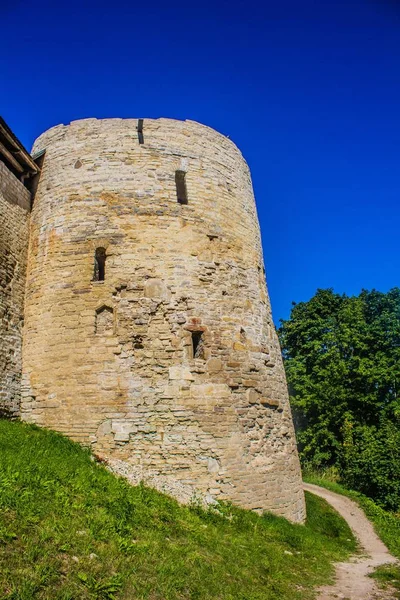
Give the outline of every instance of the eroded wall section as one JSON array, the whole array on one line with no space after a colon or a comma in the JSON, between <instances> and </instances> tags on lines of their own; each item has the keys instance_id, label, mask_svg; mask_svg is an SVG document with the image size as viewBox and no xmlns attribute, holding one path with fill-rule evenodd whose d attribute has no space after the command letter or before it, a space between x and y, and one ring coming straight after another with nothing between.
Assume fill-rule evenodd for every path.
<instances>
[{"instance_id":1,"label":"eroded wall section","mask_svg":"<svg viewBox=\"0 0 400 600\"><path fill-rule=\"evenodd\" d=\"M14 417L19 415L20 395L22 335L24 294L28 243L30 204L30 193L18 179L0 161L0 414Z\"/></svg>"}]
</instances>

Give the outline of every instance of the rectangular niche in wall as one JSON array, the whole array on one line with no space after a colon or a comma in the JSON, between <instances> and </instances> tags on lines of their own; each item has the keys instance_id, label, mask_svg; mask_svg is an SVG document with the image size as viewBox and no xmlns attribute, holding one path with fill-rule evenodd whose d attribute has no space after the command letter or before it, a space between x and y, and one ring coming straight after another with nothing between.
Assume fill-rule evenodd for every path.
<instances>
[{"instance_id":1,"label":"rectangular niche in wall","mask_svg":"<svg viewBox=\"0 0 400 600\"><path fill-rule=\"evenodd\" d=\"M114 312L112 308L108 306L104 305L96 310L95 323L95 333L99 335L113 335L114 329Z\"/></svg>"}]
</instances>

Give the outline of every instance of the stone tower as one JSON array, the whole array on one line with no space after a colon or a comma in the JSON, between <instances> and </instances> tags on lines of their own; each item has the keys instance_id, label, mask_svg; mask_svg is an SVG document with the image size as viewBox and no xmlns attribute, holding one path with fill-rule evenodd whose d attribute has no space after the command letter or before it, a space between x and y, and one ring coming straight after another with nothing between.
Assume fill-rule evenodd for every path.
<instances>
[{"instance_id":1,"label":"stone tower","mask_svg":"<svg viewBox=\"0 0 400 600\"><path fill-rule=\"evenodd\" d=\"M299 464L279 345L273 325L264 272L259 227L248 167L233 142L215 131L192 121L126 119L87 119L52 128L35 141L34 152L46 151L32 213L26 293L21 418L62 432L79 441L92 444L94 452L125 464L129 472L182 498L196 491L210 499L227 499L247 509L274 511L294 521L303 521L305 513Z\"/></svg>"}]
</instances>

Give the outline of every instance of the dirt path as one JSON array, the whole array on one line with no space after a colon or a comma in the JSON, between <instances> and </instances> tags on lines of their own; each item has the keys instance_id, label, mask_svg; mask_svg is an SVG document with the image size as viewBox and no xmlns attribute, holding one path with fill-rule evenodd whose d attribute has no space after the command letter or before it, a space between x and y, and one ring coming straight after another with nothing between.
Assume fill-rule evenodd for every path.
<instances>
[{"instance_id":1,"label":"dirt path","mask_svg":"<svg viewBox=\"0 0 400 600\"><path fill-rule=\"evenodd\" d=\"M388 600L394 598L392 592L380 590L368 574L374 571L377 566L398 561L389 552L387 548L375 533L371 524L357 504L348 498L315 485L304 483L304 489L321 497L331 504L348 523L359 542L362 554L352 557L349 562L341 563L336 563L336 582L331 586L325 586L319 589L318 600L344 599L349 600Z\"/></svg>"}]
</instances>

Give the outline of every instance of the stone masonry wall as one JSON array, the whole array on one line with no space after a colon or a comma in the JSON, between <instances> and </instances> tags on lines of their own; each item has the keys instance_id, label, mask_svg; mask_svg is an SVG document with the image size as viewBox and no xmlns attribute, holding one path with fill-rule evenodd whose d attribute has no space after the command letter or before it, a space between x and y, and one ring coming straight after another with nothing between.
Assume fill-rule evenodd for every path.
<instances>
[{"instance_id":1,"label":"stone masonry wall","mask_svg":"<svg viewBox=\"0 0 400 600\"><path fill-rule=\"evenodd\" d=\"M195 491L212 499L227 499L245 508L274 511L298 522L305 517L300 471L280 349L272 321L264 273L259 227L248 167L233 142L211 129L191 121L144 120L144 143L140 143L136 120L88 119L54 127L36 141L34 151L47 150L33 209L27 287L22 418L60 431L81 442L92 444L95 452L128 466L144 480L162 482L160 487ZM93 281L95 249L106 249L105 281ZM188 204L177 203L175 171L186 172Z\"/></svg>"},{"instance_id":2,"label":"stone masonry wall","mask_svg":"<svg viewBox=\"0 0 400 600\"><path fill-rule=\"evenodd\" d=\"M14 417L19 415L21 371L22 367L21 356L24 294L28 241L30 204L30 193L18 179L7 168L4 163L0 161L0 414Z\"/></svg>"}]
</instances>

